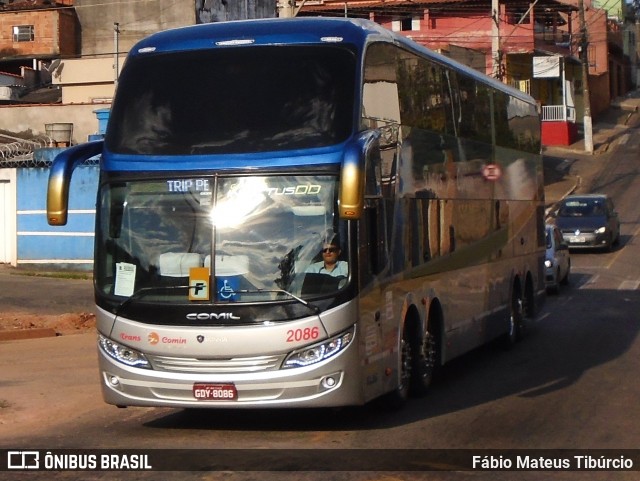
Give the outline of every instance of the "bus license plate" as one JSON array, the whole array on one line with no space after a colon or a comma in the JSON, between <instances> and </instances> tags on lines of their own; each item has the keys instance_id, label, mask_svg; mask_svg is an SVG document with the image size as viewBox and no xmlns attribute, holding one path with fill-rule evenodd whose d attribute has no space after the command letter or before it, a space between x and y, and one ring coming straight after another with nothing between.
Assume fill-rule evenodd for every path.
<instances>
[{"instance_id":1,"label":"bus license plate","mask_svg":"<svg viewBox=\"0 0 640 481\"><path fill-rule=\"evenodd\" d=\"M193 394L196 400L209 401L224 401L237 400L237 390L234 384L219 384L195 383L193 386Z\"/></svg>"}]
</instances>

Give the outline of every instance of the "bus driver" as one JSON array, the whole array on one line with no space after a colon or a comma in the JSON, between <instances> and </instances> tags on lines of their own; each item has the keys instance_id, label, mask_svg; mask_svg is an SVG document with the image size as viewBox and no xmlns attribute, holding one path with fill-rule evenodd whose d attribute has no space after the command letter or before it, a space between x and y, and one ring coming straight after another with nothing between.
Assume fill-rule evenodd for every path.
<instances>
[{"instance_id":1,"label":"bus driver","mask_svg":"<svg viewBox=\"0 0 640 481\"><path fill-rule=\"evenodd\" d=\"M307 273L316 273L329 275L335 277L347 277L348 273L348 262L339 260L341 252L339 239L337 234L333 234L323 243L322 254L322 261L311 264L305 271Z\"/></svg>"}]
</instances>

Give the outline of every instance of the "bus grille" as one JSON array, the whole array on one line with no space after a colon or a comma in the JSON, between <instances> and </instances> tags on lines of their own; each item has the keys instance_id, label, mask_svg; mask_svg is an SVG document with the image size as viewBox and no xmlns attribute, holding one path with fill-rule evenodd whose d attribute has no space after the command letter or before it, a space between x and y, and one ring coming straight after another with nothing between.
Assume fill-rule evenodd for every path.
<instances>
[{"instance_id":1,"label":"bus grille","mask_svg":"<svg viewBox=\"0 0 640 481\"><path fill-rule=\"evenodd\" d=\"M236 358L210 359L184 358L160 356L148 356L148 357L154 369L161 371L188 373L209 373L214 374L237 373L246 373L277 370L280 366L283 360L283 356L267 356Z\"/></svg>"}]
</instances>

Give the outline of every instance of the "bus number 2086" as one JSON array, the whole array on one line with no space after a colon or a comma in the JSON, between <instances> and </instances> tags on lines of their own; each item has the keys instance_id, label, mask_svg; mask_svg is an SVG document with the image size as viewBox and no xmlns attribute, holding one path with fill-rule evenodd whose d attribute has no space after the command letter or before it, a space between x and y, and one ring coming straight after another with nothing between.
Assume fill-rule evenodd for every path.
<instances>
[{"instance_id":1,"label":"bus number 2086","mask_svg":"<svg viewBox=\"0 0 640 481\"><path fill-rule=\"evenodd\" d=\"M314 340L318 338L320 334L318 326L311 328L297 329L287 330L287 342L297 342L301 341Z\"/></svg>"}]
</instances>

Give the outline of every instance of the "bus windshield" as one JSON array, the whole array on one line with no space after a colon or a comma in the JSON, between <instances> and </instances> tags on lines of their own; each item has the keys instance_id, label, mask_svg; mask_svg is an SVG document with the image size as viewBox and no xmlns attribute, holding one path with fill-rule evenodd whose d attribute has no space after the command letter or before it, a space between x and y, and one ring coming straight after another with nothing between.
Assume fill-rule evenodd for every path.
<instances>
[{"instance_id":1,"label":"bus windshield","mask_svg":"<svg viewBox=\"0 0 640 481\"><path fill-rule=\"evenodd\" d=\"M106 145L114 153L141 155L186 155L244 153L324 147L345 141L351 133L353 122L356 63L355 54L343 46L278 46L211 49L212 50L141 55L129 59L119 82L118 92L111 112Z\"/></svg>"},{"instance_id":2,"label":"bus windshield","mask_svg":"<svg viewBox=\"0 0 640 481\"><path fill-rule=\"evenodd\" d=\"M179 178L164 180L141 180L113 183L105 186L102 192L97 243L96 285L100 293L124 300L143 290L146 300L182 304L195 301L216 303L233 302L259 302L331 295L343 287L348 279L348 251L338 235L345 227L337 220L336 201L337 177L329 175L293 175L289 176L256 176ZM327 256L333 258L337 266L331 273L319 267ZM209 287L193 289L194 274Z\"/></svg>"}]
</instances>

